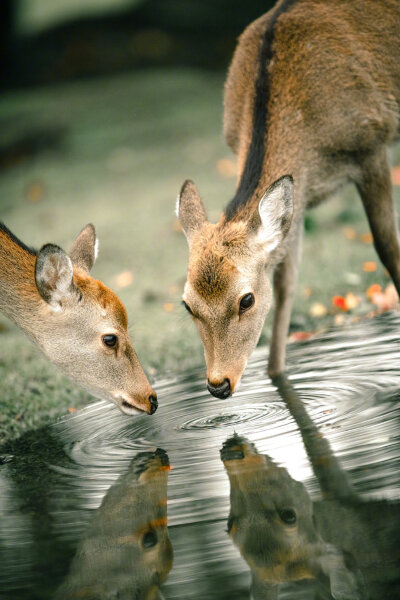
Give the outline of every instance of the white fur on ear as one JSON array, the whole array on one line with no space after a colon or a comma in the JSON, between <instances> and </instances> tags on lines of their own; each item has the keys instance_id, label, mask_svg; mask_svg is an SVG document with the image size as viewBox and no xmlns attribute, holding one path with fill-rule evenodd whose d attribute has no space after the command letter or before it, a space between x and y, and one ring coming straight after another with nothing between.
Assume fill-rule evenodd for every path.
<instances>
[{"instance_id":1,"label":"white fur on ear","mask_svg":"<svg viewBox=\"0 0 400 600\"><path fill-rule=\"evenodd\" d=\"M175 214L178 219L179 219L179 215L180 199L181 194L179 193L177 196L176 200L175 209Z\"/></svg>"},{"instance_id":2,"label":"white fur on ear","mask_svg":"<svg viewBox=\"0 0 400 600\"><path fill-rule=\"evenodd\" d=\"M99 248L99 240L96 236L96 239L94 249L94 261L96 261L98 256Z\"/></svg>"},{"instance_id":3,"label":"white fur on ear","mask_svg":"<svg viewBox=\"0 0 400 600\"><path fill-rule=\"evenodd\" d=\"M258 211L261 223L257 232L257 242L261 243L265 248L266 252L271 253L283 240L289 231L293 214L293 180L291 176L286 175L274 182L261 198L258 207Z\"/></svg>"}]
</instances>

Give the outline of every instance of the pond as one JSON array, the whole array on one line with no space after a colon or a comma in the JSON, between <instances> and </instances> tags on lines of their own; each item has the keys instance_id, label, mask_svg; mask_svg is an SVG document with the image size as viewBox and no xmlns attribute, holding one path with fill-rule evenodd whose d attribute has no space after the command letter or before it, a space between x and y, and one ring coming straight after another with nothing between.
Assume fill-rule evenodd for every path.
<instances>
[{"instance_id":1,"label":"pond","mask_svg":"<svg viewBox=\"0 0 400 600\"><path fill-rule=\"evenodd\" d=\"M24 436L2 452L0 472L0 598L17 600L57 598L125 599L245 599L282 599L335 598L344 599L400 599L400 494L399 459L400 437L400 315L388 313L341 330L333 330L306 342L293 344L288 347L288 377L272 383L266 374L266 350L258 349L250 361L239 391L227 401L211 397L205 388L204 369L157 382L160 407L155 415L128 418L104 402L95 403L49 427Z\"/></svg>"}]
</instances>

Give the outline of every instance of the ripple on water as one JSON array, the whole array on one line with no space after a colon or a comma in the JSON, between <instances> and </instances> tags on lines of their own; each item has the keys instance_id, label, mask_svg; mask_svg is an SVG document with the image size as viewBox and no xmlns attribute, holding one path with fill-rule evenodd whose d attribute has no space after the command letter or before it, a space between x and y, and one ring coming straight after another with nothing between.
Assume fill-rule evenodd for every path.
<instances>
[{"instance_id":1,"label":"ripple on water","mask_svg":"<svg viewBox=\"0 0 400 600\"><path fill-rule=\"evenodd\" d=\"M58 477L48 498L48 508L52 516L52 527L59 539L77 540L84 528L88 513L99 506L107 490L127 468L132 458L139 452L163 448L167 451L172 468L168 482L168 504L169 524L175 549L175 565L168 579L167 598L199 598L200 581L206 581L209 573L243 574L246 569L224 532L229 509L229 483L219 456L219 450L225 440L235 432L253 442L260 453L268 454L275 462L285 467L293 478L303 481L314 498L319 498L319 492L297 426L286 405L266 375L267 358L265 349L258 349L250 361L239 390L228 400L214 399L206 390L203 367L181 376L160 380L156 386L160 403L158 411L152 416L127 417L106 402L98 402L62 420L51 428L53 437L62 445L68 458L62 463L52 460L51 469ZM307 342L288 346L288 370L290 379L314 424L327 440L363 498L374 497L399 498L398 452L399 446L400 388L400 317L396 314L388 314L379 318L364 321L348 330L334 330ZM195 564L189 557L203 556L204 564ZM201 524L203 541L195 544ZM197 595L189 590L191 584Z\"/></svg>"}]
</instances>

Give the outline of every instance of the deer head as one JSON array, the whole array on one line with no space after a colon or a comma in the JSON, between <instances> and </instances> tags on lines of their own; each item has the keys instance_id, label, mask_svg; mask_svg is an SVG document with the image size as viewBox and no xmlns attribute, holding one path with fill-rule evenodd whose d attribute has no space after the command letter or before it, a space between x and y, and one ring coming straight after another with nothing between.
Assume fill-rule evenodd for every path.
<instances>
[{"instance_id":1,"label":"deer head","mask_svg":"<svg viewBox=\"0 0 400 600\"><path fill-rule=\"evenodd\" d=\"M293 479L285 468L277 466L268 456L259 454L254 445L236 434L224 442L221 452L221 458L229 477L231 507L228 522L229 535L251 568L252 574L252 590L255 600L267 598L278 598L278 584L285 582L306 579L328 579L331 593L336 600L360 600L359 583L356 573L347 568L343 555L336 547L324 541L315 528L313 518L313 505L307 491L302 483Z\"/></svg>"},{"instance_id":2,"label":"deer head","mask_svg":"<svg viewBox=\"0 0 400 600\"><path fill-rule=\"evenodd\" d=\"M267 274L268 268L273 266L276 252L290 228L293 209L293 180L289 175L278 180L266 191L253 211L246 213L246 218L228 220L224 214L216 225L209 223L199 194L193 183L188 181L182 186L177 205L177 213L189 245L189 259L188 274L182 301L196 324L203 343L207 368L207 381L209 390L215 397L226 398L235 390L245 368L248 359L258 341L267 314L272 304L271 285Z\"/></svg>"},{"instance_id":3,"label":"deer head","mask_svg":"<svg viewBox=\"0 0 400 600\"><path fill-rule=\"evenodd\" d=\"M61 600L87 598L99 600L108 600L112 598L150 600L160 599L159 587L166 579L172 566L173 552L167 529L167 482L169 467L169 460L165 451L159 448L154 452L142 452L133 459L127 472L109 489L80 544L67 577L55 597Z\"/></svg>"},{"instance_id":4,"label":"deer head","mask_svg":"<svg viewBox=\"0 0 400 600\"><path fill-rule=\"evenodd\" d=\"M96 397L114 402L123 412L130 415L144 411L151 414L157 409L157 397L149 383L132 346L127 327L127 316L125 308L115 293L99 281L90 276L89 272L95 262L97 251L97 242L94 227L89 224L81 232L68 255L58 246L51 244L44 245L37 254L34 270L35 286L42 300L33 322L25 323L25 328L41 348L46 356L71 378ZM28 320L32 320L32 315L28 315Z\"/></svg>"}]
</instances>

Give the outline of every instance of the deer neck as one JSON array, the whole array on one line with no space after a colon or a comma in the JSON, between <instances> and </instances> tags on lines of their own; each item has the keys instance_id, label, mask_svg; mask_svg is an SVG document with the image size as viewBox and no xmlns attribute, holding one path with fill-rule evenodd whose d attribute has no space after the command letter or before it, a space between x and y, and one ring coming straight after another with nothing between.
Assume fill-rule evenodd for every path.
<instances>
[{"instance_id":1,"label":"deer neck","mask_svg":"<svg viewBox=\"0 0 400 600\"><path fill-rule=\"evenodd\" d=\"M0 227L0 311L18 325L29 337L36 339L37 330L40 326L40 314L43 307L43 301L38 293L35 281L35 266L36 254L23 245L6 230Z\"/></svg>"}]
</instances>

